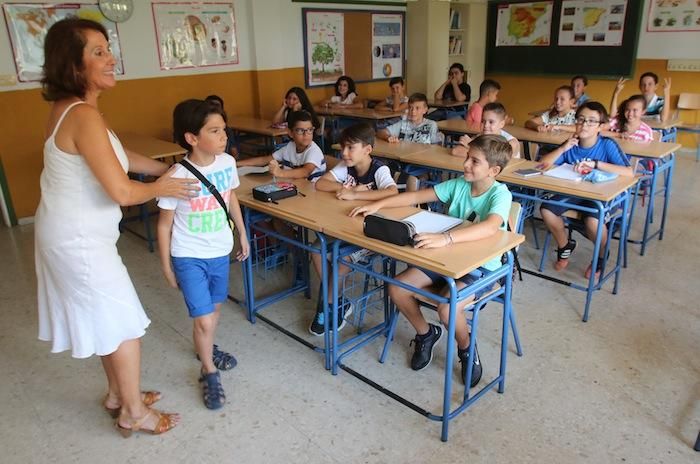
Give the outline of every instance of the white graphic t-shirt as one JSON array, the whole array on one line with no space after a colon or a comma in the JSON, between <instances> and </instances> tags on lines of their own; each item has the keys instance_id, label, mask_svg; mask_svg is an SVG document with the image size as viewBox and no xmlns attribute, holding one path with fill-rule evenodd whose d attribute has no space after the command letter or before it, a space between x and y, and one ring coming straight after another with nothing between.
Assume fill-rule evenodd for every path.
<instances>
[{"instance_id":1,"label":"white graphic t-shirt","mask_svg":"<svg viewBox=\"0 0 700 464\"><path fill-rule=\"evenodd\" d=\"M216 199L200 181L198 196L185 200L169 197L158 198L158 207L165 210L175 210L175 214L171 242L171 257L190 257L206 259L224 256L230 253L233 247L233 238L225 212ZM237 172L235 159L227 154L216 155L215 161L207 166L199 166L186 158L199 171L217 188L228 207L230 195L240 184ZM197 178L183 166L178 164L173 177L191 179Z\"/></svg>"}]
</instances>

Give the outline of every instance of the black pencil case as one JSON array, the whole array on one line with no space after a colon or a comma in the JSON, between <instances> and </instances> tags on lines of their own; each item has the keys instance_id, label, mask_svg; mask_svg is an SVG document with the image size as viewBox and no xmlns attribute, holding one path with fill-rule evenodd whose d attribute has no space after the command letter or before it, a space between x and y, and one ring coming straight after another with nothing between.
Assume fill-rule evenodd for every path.
<instances>
[{"instance_id":1,"label":"black pencil case","mask_svg":"<svg viewBox=\"0 0 700 464\"><path fill-rule=\"evenodd\" d=\"M298 192L295 184L287 182L270 182L272 183L263 184L252 188L253 198L260 201L271 202L298 195Z\"/></svg>"},{"instance_id":2,"label":"black pencil case","mask_svg":"<svg viewBox=\"0 0 700 464\"><path fill-rule=\"evenodd\" d=\"M365 236L401 246L410 245L414 245L413 238L416 233L414 225L405 221L390 219L379 215L373 214L365 217L363 227Z\"/></svg>"}]
</instances>

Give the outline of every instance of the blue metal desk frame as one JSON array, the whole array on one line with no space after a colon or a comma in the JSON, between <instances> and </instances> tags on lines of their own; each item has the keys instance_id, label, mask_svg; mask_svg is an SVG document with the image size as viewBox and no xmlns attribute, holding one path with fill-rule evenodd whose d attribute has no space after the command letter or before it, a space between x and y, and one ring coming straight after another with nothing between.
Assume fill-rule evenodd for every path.
<instances>
[{"instance_id":1,"label":"blue metal desk frame","mask_svg":"<svg viewBox=\"0 0 700 464\"><path fill-rule=\"evenodd\" d=\"M624 255L624 241L620 239L615 265L608 273L601 272L600 276L597 282L595 276L597 268L597 259L599 255L601 243L601 236L605 218L608 213L613 214L618 207L622 208L620 236L626 238L628 229L628 215L630 192L626 190L614 199L608 202L586 199L594 204L595 208L579 205L570 204L565 200L555 200L548 197L549 191L541 190L524 189L512 191L513 198L521 200L525 203L531 202L535 203L539 202L562 206L568 206L572 210L591 213L595 214L598 220L598 225L591 262L592 270L587 286L585 286L546 275L539 272L523 269L522 272L533 275L586 292L586 299L582 321L587 323L589 316L593 292L601 289L605 282L615 274L613 294L617 294L622 267L621 263ZM561 196L571 197L571 195L557 194ZM529 211L531 208L524 208L523 211ZM510 184L519 187L522 187L516 184ZM610 240L606 243L610 246Z\"/></svg>"},{"instance_id":2,"label":"blue metal desk frame","mask_svg":"<svg viewBox=\"0 0 700 464\"><path fill-rule=\"evenodd\" d=\"M327 370L331 368L330 361L330 332L328 328L329 320L327 294L328 286L328 265L326 259L322 259L321 294L324 311L324 344L320 347L309 342L260 314L262 310L268 306L294 294L304 291L309 298L310 294L308 262L305 262L302 281L294 281L292 287L263 298L256 298L255 294L254 275L252 257L250 257L242 264L245 299L248 320L254 324L259 319L313 350L324 354L324 363ZM326 236L320 232L314 231L320 243L319 248L308 244L308 229L302 227L301 241L291 239L272 230L257 228L255 223L268 217L265 213L251 213L251 208L244 207L244 222L248 237L252 236L251 231L260 230L282 242L287 243L307 252L318 253L327 257L328 251Z\"/></svg>"},{"instance_id":3,"label":"blue metal desk frame","mask_svg":"<svg viewBox=\"0 0 700 464\"><path fill-rule=\"evenodd\" d=\"M508 348L508 329L512 311L511 302L513 263L512 253L507 252L507 262L496 270L489 273L473 284L458 291L454 279L450 277L444 277L451 292L449 298L412 287L395 279L393 275L395 267L386 276L360 266L342 260L342 264L356 271L365 273L384 282L393 284L415 292L438 303L448 303L450 308L447 332L448 339L445 366L445 381L443 393L443 410L441 415L434 414L410 402L343 364L343 359L382 335L388 338L379 362L384 362L388 353L388 347L393 336L393 328L389 322L389 312L385 307L385 319L383 323L340 344L338 343L337 320L338 268L343 256L340 251L341 240L336 240L332 247L332 290L333 294L332 325L331 373L336 376L338 367L427 418L442 423L441 438L443 442L448 440L449 421L464 411L491 389L497 386L497 391L503 394L505 387L506 361ZM463 400L459 406L451 411L452 373L455 354L455 344L454 340L457 303L478 291L494 284L504 278L506 283L487 297L484 301L497 300L503 304L501 344L499 375L476 393L470 396L470 389L465 386ZM475 310L472 321L472 334L470 338L469 355L473 358L478 329L479 310ZM468 365L466 386L470 384L472 373L472 366Z\"/></svg>"}]
</instances>

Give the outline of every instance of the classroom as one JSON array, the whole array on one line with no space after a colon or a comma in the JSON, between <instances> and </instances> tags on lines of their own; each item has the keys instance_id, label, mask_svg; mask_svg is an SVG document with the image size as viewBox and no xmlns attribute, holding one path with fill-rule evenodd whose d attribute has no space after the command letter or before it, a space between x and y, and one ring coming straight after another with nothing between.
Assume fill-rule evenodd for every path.
<instances>
[{"instance_id":1,"label":"classroom","mask_svg":"<svg viewBox=\"0 0 700 464\"><path fill-rule=\"evenodd\" d=\"M0 0L5 31L0 34L0 257L0 307L6 316L0 335L5 380L0 384L3 462L93 462L141 462L163 458L177 462L400 463L435 458L449 462L697 462L700 433L700 291L694 281L700 248L697 238L700 156L700 6L693 1L559 0L541 2L469 0L222 0L182 2L82 0L78 3ZM242 212L230 210L234 240L224 301L214 343L214 363L226 393L222 409L207 402L206 362L199 362L181 291L163 276L161 216L182 220L152 194L121 208L117 251L150 324L140 342L140 389L157 391L157 410L180 413L179 423L161 437L128 434L118 408L109 408L100 356L71 356L70 344L60 350L37 338L44 306L56 303L38 291L48 276L36 245L64 234L64 225L40 229L51 209L43 196L47 123L57 119L40 86L43 38L53 18L80 5L80 17L106 23L116 70L99 99L99 116L127 149L168 164L199 151L188 134L178 137L177 110L186 100L217 96L223 101L230 152L239 167L207 176ZM609 112L613 95L625 119L644 73L654 73L668 113L648 120L654 140L639 144L625 134L613 142L630 168L609 168L610 160L574 159L574 169L613 172L607 182L572 181L541 174L551 157L586 145L587 130L614 138L594 106L568 106L570 123L546 123L558 111L556 95L577 76L587 76L585 93ZM501 130L513 135L520 154L487 178L510 191L511 212L483 239L469 238L468 228L486 226L486 216L466 227L435 229L434 221L449 218L438 186L476 175L469 162L489 150L478 141L515 153L484 134L485 115L496 112L479 84L495 81L506 114ZM377 185L366 195L349 195L336 169L357 176L349 146L365 146L357 121L377 130L371 157L389 165L389 183L429 204L431 213L411 203L379 211L386 222L416 214L431 222L423 248L372 239L362 207L395 199ZM418 286L395 275L428 270L448 284L436 312L422 305L424 320L437 335L425 364L416 369L410 356L425 341L395 302ZM261 203L254 187L287 178L272 153L298 144L304 136L319 146L321 168L290 178L295 196ZM230 233L218 199L211 194L190 219L190 231ZM334 85L341 74L354 78L355 105L344 107ZM202 50L183 56L175 40L181 19ZM313 115L285 106L291 88L300 88L313 106ZM413 115L425 103L424 123L438 128L425 143ZM70 231L79 241L101 226L98 215ZM337 53L328 59L314 41L323 26ZM462 100L451 76L457 62L471 91ZM108 280L108 262L95 255L96 281ZM470 326L466 349L454 342L466 318ZM465 122L475 104L486 107L475 126ZM250 256L237 263L242 233L246 233ZM474 292L483 296L465 312L456 308ZM393 105L395 77L402 77L401 106ZM102 15L110 6L127 12L112 22ZM244 175L245 170L264 166L270 173ZM428 187L412 191L404 176ZM561 233L552 224L552 214L563 223ZM57 273L74 273L69 261ZM608 24L605 34L595 28L603 19ZM565 213L552 213L563 205L574 205ZM320 330L309 334L320 313ZM462 280L480 269L478 280ZM460 146L470 154L454 156ZM473 292L456 292L466 284Z\"/></svg>"}]
</instances>

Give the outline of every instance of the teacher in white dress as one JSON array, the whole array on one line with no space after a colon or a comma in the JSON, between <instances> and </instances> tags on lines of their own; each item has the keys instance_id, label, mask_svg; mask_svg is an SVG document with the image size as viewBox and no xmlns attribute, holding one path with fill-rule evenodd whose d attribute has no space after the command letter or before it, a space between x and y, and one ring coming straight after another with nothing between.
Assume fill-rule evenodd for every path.
<instances>
[{"instance_id":1,"label":"teacher in white dress","mask_svg":"<svg viewBox=\"0 0 700 464\"><path fill-rule=\"evenodd\" d=\"M185 198L193 195L200 188L192 181L172 178L167 165L124 149L98 110L98 98L102 92L115 86L115 60L110 50L107 33L100 23L72 17L55 23L46 35L44 73L42 81L44 98L52 104L46 131L44 151L44 169L41 175L41 201L36 214L35 251L38 287L39 339L51 341L53 353L71 349L74 357L85 358L95 354L100 355L109 389L102 405L116 420L115 424L124 437L140 431L158 434L169 430L180 421L179 415L163 413L148 407L161 398L160 392L140 392L140 339L149 323L116 248L119 235L118 224L122 217L120 206L137 205L159 196ZM129 179L127 171L160 177L153 183L143 183Z\"/></svg>"}]
</instances>

